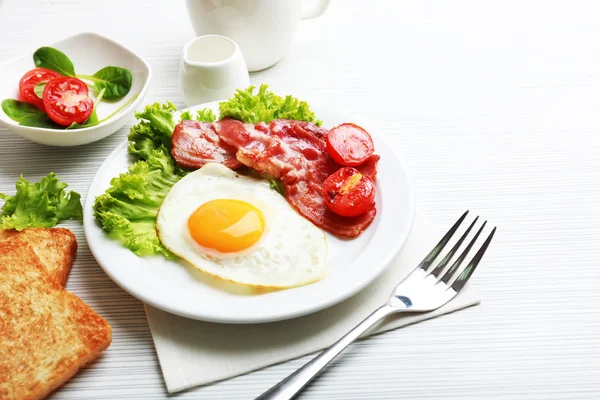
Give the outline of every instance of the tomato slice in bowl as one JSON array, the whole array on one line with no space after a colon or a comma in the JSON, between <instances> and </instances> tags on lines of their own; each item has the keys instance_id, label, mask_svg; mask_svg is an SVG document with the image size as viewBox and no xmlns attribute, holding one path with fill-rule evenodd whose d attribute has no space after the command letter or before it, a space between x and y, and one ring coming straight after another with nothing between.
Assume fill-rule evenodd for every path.
<instances>
[{"instance_id":1,"label":"tomato slice in bowl","mask_svg":"<svg viewBox=\"0 0 600 400\"><path fill-rule=\"evenodd\" d=\"M335 213L341 216L351 217L360 215L370 210L375 207L374 199L375 195L375 185L372 179L367 176L362 174L354 168L350 167L345 167L338 170L327 178L323 184L322 193L328 208Z\"/></svg>"},{"instance_id":2,"label":"tomato slice in bowl","mask_svg":"<svg viewBox=\"0 0 600 400\"><path fill-rule=\"evenodd\" d=\"M88 95L89 91L87 85L82 81L76 78L68 77L60 77L54 79L47 83L43 93L43 100L46 112L53 121L60 125L69 126L74 122L81 124L87 120L93 111L94 104L92 98Z\"/></svg>"},{"instance_id":3,"label":"tomato slice in bowl","mask_svg":"<svg viewBox=\"0 0 600 400\"><path fill-rule=\"evenodd\" d=\"M333 159L337 163L343 166L358 166L365 162L374 153L374 147L372 139L368 132L359 126L351 123L344 123L333 128L327 133L326 142L326 149L328 153Z\"/></svg>"},{"instance_id":4,"label":"tomato slice in bowl","mask_svg":"<svg viewBox=\"0 0 600 400\"><path fill-rule=\"evenodd\" d=\"M23 101L34 105L44 111L44 104L42 98L38 97L34 90L35 86L39 84L48 82L57 77L61 77L60 73L44 68L35 68L25 73L19 83L19 98Z\"/></svg>"}]
</instances>

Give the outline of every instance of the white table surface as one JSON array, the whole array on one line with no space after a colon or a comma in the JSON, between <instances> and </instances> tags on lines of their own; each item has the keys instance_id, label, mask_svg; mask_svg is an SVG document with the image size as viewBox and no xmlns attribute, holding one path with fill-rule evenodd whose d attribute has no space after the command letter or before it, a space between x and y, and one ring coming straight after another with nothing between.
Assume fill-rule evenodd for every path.
<instances>
[{"instance_id":1,"label":"white table surface","mask_svg":"<svg viewBox=\"0 0 600 400\"><path fill-rule=\"evenodd\" d=\"M377 122L409 166L421 205L441 230L468 207L500 226L497 237L472 280L483 298L483 305L357 343L302 395L301 399L600 399L600 244L600 192L598 185L600 159L600 3L592 1L365 1L334 0L323 18L302 23L289 55L275 67L251 76L252 83L268 82L274 90L365 116ZM171 100L182 106L177 86L177 68L183 44L194 36L183 1L146 1L0 0L0 62L74 33L90 29L111 37L138 52L152 65L154 76L145 102ZM113 343L102 357L53 395L52 399L144 399L167 397L142 304L122 291L104 275L89 253L80 225L72 224L81 245L68 288L91 305L113 325ZM0 128L0 192L12 191L20 173L35 180L53 170L84 195L97 166L127 136L126 128L100 142L76 149L56 149L35 145ZM171 396L178 399L251 399L305 362L305 358L211 386Z\"/></svg>"}]
</instances>

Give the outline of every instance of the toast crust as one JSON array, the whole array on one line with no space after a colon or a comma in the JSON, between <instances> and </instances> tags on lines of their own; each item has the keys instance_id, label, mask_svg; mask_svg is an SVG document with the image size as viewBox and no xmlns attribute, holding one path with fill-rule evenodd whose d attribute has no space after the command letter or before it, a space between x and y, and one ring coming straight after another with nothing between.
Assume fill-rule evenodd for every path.
<instances>
[{"instance_id":1,"label":"toast crust","mask_svg":"<svg viewBox=\"0 0 600 400\"><path fill-rule=\"evenodd\" d=\"M64 290L40 260L33 247L26 242L23 237L15 237L0 243L0 319L0 398L8 400L17 399L42 399L69 379L84 365L97 358L100 353L109 346L112 339L111 327L107 322L76 296Z\"/></svg>"}]
</instances>

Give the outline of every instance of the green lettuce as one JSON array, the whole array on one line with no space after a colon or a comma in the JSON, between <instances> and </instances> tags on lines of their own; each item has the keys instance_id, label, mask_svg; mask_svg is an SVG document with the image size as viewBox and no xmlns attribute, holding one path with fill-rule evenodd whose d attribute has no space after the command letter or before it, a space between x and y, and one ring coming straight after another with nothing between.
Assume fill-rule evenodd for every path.
<instances>
[{"instance_id":1,"label":"green lettuce","mask_svg":"<svg viewBox=\"0 0 600 400\"><path fill-rule=\"evenodd\" d=\"M201 122L213 122L217 119L212 109L204 108L206 109L201 109L197 111L196 116L196 120L200 121Z\"/></svg>"},{"instance_id":2,"label":"green lettuce","mask_svg":"<svg viewBox=\"0 0 600 400\"><path fill-rule=\"evenodd\" d=\"M53 227L63 220L72 219L81 219L83 214L79 194L72 191L68 192L64 190L69 185L60 181L54 173L51 173L39 182L32 184L21 176L16 185L16 193L13 197L0 192L0 198L5 201L0 213L0 229L12 229L21 230L32 227L43 227L48 228Z\"/></svg>"},{"instance_id":3,"label":"green lettuce","mask_svg":"<svg viewBox=\"0 0 600 400\"><path fill-rule=\"evenodd\" d=\"M159 150L168 154L172 146L171 142L171 138L176 124L173 117L173 112L177 109L170 101L164 104L156 103L145 106L144 110L133 115L141 121L132 127L128 136L129 144L129 153L142 160L146 160L152 156L154 150Z\"/></svg>"},{"instance_id":4,"label":"green lettuce","mask_svg":"<svg viewBox=\"0 0 600 400\"><path fill-rule=\"evenodd\" d=\"M140 256L161 254L170 259L177 257L167 250L158 239L155 223L159 208L171 187L185 175L186 171L178 167L170 155L171 143L171 136L175 126L173 114L176 108L171 102L163 104L157 103L146 106L143 111L134 113L139 123L131 127L128 137L129 142L128 151L136 162L129 167L128 171L111 180L111 185L106 192L95 199L94 214L105 232L111 237L120 241L124 246Z\"/></svg>"},{"instance_id":5,"label":"green lettuce","mask_svg":"<svg viewBox=\"0 0 600 400\"><path fill-rule=\"evenodd\" d=\"M95 216L110 237L120 240L123 245L139 256L162 254L171 260L177 258L161 244L156 233L155 221L160 206L171 187L184 176L184 172L178 168L170 156L160 147L152 151L146 161L139 161L129 167L128 172L122 174L118 177L112 179L111 185L106 192L96 198L94 206Z\"/></svg>"},{"instance_id":6,"label":"green lettuce","mask_svg":"<svg viewBox=\"0 0 600 400\"><path fill-rule=\"evenodd\" d=\"M268 85L264 84L259 87L258 93L254 94L254 86L251 86L244 90L238 89L233 97L226 101L219 103L220 119L228 117L248 123L269 122L275 119L286 119L312 122L321 127L322 121L316 119L314 114L307 103L289 95L284 98L275 94L268 89Z\"/></svg>"},{"instance_id":7,"label":"green lettuce","mask_svg":"<svg viewBox=\"0 0 600 400\"><path fill-rule=\"evenodd\" d=\"M196 112L196 116L193 118L191 111L187 110L180 114L179 122L186 120L196 120L200 122L212 122L216 121L216 117L212 109L207 108L201 109Z\"/></svg>"},{"instance_id":8,"label":"green lettuce","mask_svg":"<svg viewBox=\"0 0 600 400\"><path fill-rule=\"evenodd\" d=\"M179 121L180 123L184 121L185 120L192 120L194 119L192 115L191 111L187 110L180 114L180 118Z\"/></svg>"},{"instance_id":9,"label":"green lettuce","mask_svg":"<svg viewBox=\"0 0 600 400\"><path fill-rule=\"evenodd\" d=\"M113 179L107 191L95 199L94 208L95 216L106 233L139 256L162 255L170 259L178 258L164 247L157 237L155 224L157 213L170 188L190 171L179 167L171 156L171 139L176 123L174 115L176 108L172 103L167 102L163 104L157 103L146 106L143 111L135 113L138 123L131 127L128 137L129 144L128 151L135 161L126 172ZM282 98L267 90L267 85L262 85L257 94L253 96L253 87L237 92L233 98L219 104L221 118L235 118L248 123L267 122L276 118L284 118L308 121L320 124L306 103L289 96ZM201 109L194 115L189 111L185 111L180 114L178 122L195 119L201 122L214 122L217 118L212 109ZM264 177L269 180L273 189L283 193L283 188L278 181Z\"/></svg>"}]
</instances>

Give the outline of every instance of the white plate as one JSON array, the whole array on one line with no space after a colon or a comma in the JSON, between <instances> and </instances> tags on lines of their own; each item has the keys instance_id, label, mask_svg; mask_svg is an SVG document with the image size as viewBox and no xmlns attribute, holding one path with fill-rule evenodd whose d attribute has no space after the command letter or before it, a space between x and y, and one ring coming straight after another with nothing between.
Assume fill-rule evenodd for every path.
<instances>
[{"instance_id":1,"label":"white plate","mask_svg":"<svg viewBox=\"0 0 600 400\"><path fill-rule=\"evenodd\" d=\"M365 127L372 135L377 153L381 156L378 168L376 201L378 213L370 227L357 238L350 240L342 240L327 234L329 252L327 261L328 275L321 281L301 287L284 290L259 293L252 289L222 281L205 275L183 261L177 262L169 261L161 257L139 257L106 236L93 216L94 199L108 188L112 178L125 171L130 162L127 151L127 142L120 145L102 164L90 186L84 209L84 228L89 247L102 268L117 284L134 296L155 307L171 313L199 320L228 323L260 323L287 319L304 315L326 308L346 299L359 291L381 274L400 251L406 240L411 229L415 210L414 194L405 169L402 163L376 130ZM328 127L344 122L352 122L354 118L332 111L316 107L314 113L324 121L324 126ZM218 114L218 102L192 107L192 110L211 106Z\"/></svg>"},{"instance_id":2,"label":"white plate","mask_svg":"<svg viewBox=\"0 0 600 400\"><path fill-rule=\"evenodd\" d=\"M109 39L94 33L81 33L55 43L47 45L58 49L66 54L73 62L76 71L80 74L91 75L102 68L108 66L118 66L126 68L132 73L133 82L130 92L122 99L116 102L100 102L97 107L97 113L100 119L111 114L137 94L137 98L120 112L103 123L91 127L74 130L53 129L23 126L12 120L0 109L0 123L12 131L30 140L41 144L66 147L86 144L105 138L120 129L132 115L134 111L143 99L149 85L151 74L150 66L140 57L128 49ZM34 50L0 65L0 102L8 98L17 99L20 78L28 71L35 68L32 55Z\"/></svg>"}]
</instances>

